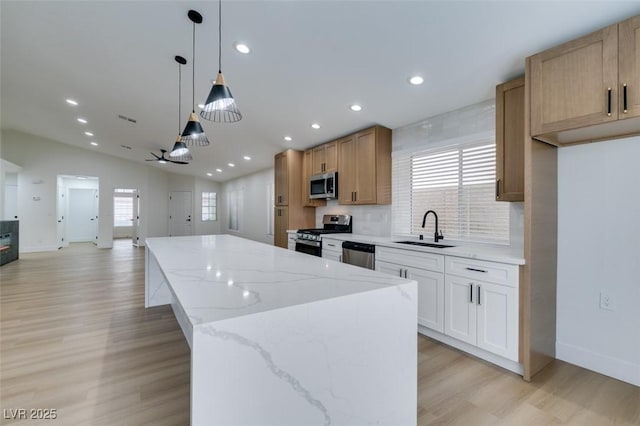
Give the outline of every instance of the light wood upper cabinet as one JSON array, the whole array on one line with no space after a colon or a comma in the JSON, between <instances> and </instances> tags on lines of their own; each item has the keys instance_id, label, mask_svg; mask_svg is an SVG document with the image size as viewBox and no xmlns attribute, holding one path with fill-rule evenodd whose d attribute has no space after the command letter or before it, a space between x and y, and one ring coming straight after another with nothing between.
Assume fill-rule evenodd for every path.
<instances>
[{"instance_id":1,"label":"light wood upper cabinet","mask_svg":"<svg viewBox=\"0 0 640 426\"><path fill-rule=\"evenodd\" d=\"M326 200L316 199L310 199L310 177L314 174L312 170L313 166L313 156L315 148L305 150L303 160L302 183L302 199L303 205L308 207L325 206L326 204Z\"/></svg>"},{"instance_id":2,"label":"light wood upper cabinet","mask_svg":"<svg viewBox=\"0 0 640 426\"><path fill-rule=\"evenodd\" d=\"M287 155L288 151L286 151L275 155L275 167L274 171L275 177L275 205L280 206L288 205L289 197L289 171Z\"/></svg>"},{"instance_id":3,"label":"light wood upper cabinet","mask_svg":"<svg viewBox=\"0 0 640 426\"><path fill-rule=\"evenodd\" d=\"M618 25L618 31L619 55L618 59L619 67L618 74L622 93L619 104L619 118L624 119L640 116L640 16L636 16L623 22ZM625 109L625 84L626 86L626 112Z\"/></svg>"},{"instance_id":4,"label":"light wood upper cabinet","mask_svg":"<svg viewBox=\"0 0 640 426\"><path fill-rule=\"evenodd\" d=\"M288 237L286 231L290 229L310 228L315 226L315 209L303 205L302 179L304 152L289 150L275 155L275 168L274 172L275 178L275 188L274 193L275 197L274 234L274 245L284 248L288 248Z\"/></svg>"},{"instance_id":5,"label":"light wood upper cabinet","mask_svg":"<svg viewBox=\"0 0 640 426\"><path fill-rule=\"evenodd\" d=\"M556 145L581 143L640 134L640 15L608 27L527 58L527 69L530 81L530 103L531 133L536 139Z\"/></svg>"},{"instance_id":6,"label":"light wood upper cabinet","mask_svg":"<svg viewBox=\"0 0 640 426\"><path fill-rule=\"evenodd\" d=\"M334 141L312 148L312 159L313 164L312 169L312 175L338 171L337 170L337 141Z\"/></svg>"},{"instance_id":7,"label":"light wood upper cabinet","mask_svg":"<svg viewBox=\"0 0 640 426\"><path fill-rule=\"evenodd\" d=\"M380 126L375 126L342 139L337 142L338 150L338 196L339 204L391 204L391 130Z\"/></svg>"},{"instance_id":8,"label":"light wood upper cabinet","mask_svg":"<svg viewBox=\"0 0 640 426\"><path fill-rule=\"evenodd\" d=\"M525 103L525 84L524 77L496 86L496 201L524 201L524 150L525 134L524 125L525 113L524 109Z\"/></svg>"}]
</instances>

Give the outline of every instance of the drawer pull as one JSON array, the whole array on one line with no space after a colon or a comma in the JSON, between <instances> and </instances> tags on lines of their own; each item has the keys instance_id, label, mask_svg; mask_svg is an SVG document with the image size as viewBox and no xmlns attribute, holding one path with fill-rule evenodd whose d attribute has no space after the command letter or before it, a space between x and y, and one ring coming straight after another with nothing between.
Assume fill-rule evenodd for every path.
<instances>
[{"instance_id":1,"label":"drawer pull","mask_svg":"<svg viewBox=\"0 0 640 426\"><path fill-rule=\"evenodd\" d=\"M477 286L477 303L480 307L481 303L481 286Z\"/></svg>"},{"instance_id":2,"label":"drawer pull","mask_svg":"<svg viewBox=\"0 0 640 426\"><path fill-rule=\"evenodd\" d=\"M328 244L330 243L326 244L331 247L336 247L336 245L334 244Z\"/></svg>"},{"instance_id":3,"label":"drawer pull","mask_svg":"<svg viewBox=\"0 0 640 426\"><path fill-rule=\"evenodd\" d=\"M468 267L467 267L464 269L471 271L485 273L489 272L486 270L479 269Z\"/></svg>"},{"instance_id":4,"label":"drawer pull","mask_svg":"<svg viewBox=\"0 0 640 426\"><path fill-rule=\"evenodd\" d=\"M627 84L624 84L623 87L623 113L625 113L625 115L628 111L627 106Z\"/></svg>"},{"instance_id":5,"label":"drawer pull","mask_svg":"<svg viewBox=\"0 0 640 426\"><path fill-rule=\"evenodd\" d=\"M469 284L469 303L473 303L473 283Z\"/></svg>"},{"instance_id":6,"label":"drawer pull","mask_svg":"<svg viewBox=\"0 0 640 426\"><path fill-rule=\"evenodd\" d=\"M612 89L609 87L607 91L607 116L611 116L611 101Z\"/></svg>"}]
</instances>

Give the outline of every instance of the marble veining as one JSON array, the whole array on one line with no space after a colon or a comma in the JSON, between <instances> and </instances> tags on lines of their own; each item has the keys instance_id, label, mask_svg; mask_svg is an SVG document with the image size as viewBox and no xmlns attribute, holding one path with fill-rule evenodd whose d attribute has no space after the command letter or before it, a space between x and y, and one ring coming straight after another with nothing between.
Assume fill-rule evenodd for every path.
<instances>
[{"instance_id":1,"label":"marble veining","mask_svg":"<svg viewBox=\"0 0 640 426\"><path fill-rule=\"evenodd\" d=\"M299 380L289 373L276 365L271 354L258 343L238 334L217 329L210 326L205 326L200 329L204 333L215 338L221 339L225 341L232 341L242 346L248 347L258 353L268 368L275 376L289 384L293 390L297 393L312 406L320 411L324 418L324 425L327 426L332 424L331 418L327 409L321 401L313 397L310 392L301 384Z\"/></svg>"}]
</instances>

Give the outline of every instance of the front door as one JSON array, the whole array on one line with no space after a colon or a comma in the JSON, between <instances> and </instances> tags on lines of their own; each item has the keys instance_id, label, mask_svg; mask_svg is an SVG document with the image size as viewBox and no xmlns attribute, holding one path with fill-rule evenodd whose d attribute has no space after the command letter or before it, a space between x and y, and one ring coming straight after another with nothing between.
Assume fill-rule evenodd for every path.
<instances>
[{"instance_id":1,"label":"front door","mask_svg":"<svg viewBox=\"0 0 640 426\"><path fill-rule=\"evenodd\" d=\"M170 193L170 197L169 210L170 214L169 221L169 236L176 236L193 235L192 220L192 192L188 191L175 191Z\"/></svg>"}]
</instances>

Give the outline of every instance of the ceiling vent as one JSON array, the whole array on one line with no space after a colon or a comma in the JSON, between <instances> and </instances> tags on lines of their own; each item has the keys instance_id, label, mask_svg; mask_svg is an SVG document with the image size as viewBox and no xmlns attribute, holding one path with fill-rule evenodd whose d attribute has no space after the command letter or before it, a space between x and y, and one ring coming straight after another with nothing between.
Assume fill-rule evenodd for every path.
<instances>
[{"instance_id":1,"label":"ceiling vent","mask_svg":"<svg viewBox=\"0 0 640 426\"><path fill-rule=\"evenodd\" d=\"M118 118L135 124L136 122L137 124L137 120L129 117L127 117L123 115L118 115Z\"/></svg>"}]
</instances>

